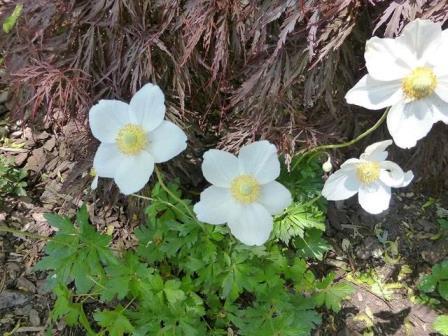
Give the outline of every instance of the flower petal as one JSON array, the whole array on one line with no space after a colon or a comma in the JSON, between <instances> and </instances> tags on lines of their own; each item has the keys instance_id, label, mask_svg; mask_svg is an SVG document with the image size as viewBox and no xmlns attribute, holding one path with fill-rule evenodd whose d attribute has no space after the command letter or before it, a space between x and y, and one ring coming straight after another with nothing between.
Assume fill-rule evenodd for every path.
<instances>
[{"instance_id":1,"label":"flower petal","mask_svg":"<svg viewBox=\"0 0 448 336\"><path fill-rule=\"evenodd\" d=\"M448 75L444 75L444 76L437 77L437 85L435 89L435 93L444 101L448 103Z\"/></svg>"},{"instance_id":2,"label":"flower petal","mask_svg":"<svg viewBox=\"0 0 448 336\"><path fill-rule=\"evenodd\" d=\"M187 148L187 137L183 131L183 130L173 123L165 120L161 124L161 125L148 134L149 146L148 150L153 157L156 163L166 162L179 154Z\"/></svg>"},{"instance_id":3,"label":"flower petal","mask_svg":"<svg viewBox=\"0 0 448 336\"><path fill-rule=\"evenodd\" d=\"M92 181L91 184L91 188L92 190L96 190L98 186L98 182L99 178L97 174Z\"/></svg>"},{"instance_id":4,"label":"flower petal","mask_svg":"<svg viewBox=\"0 0 448 336\"><path fill-rule=\"evenodd\" d=\"M194 212L196 213L198 220L210 224L217 225L227 223L232 216L239 214L240 205L234 201L228 189L214 186L210 186L201 193L199 202L194 205Z\"/></svg>"},{"instance_id":5,"label":"flower petal","mask_svg":"<svg viewBox=\"0 0 448 336\"><path fill-rule=\"evenodd\" d=\"M246 206L240 212L239 216L229 221L228 225L233 235L244 244L251 246L255 245L259 246L263 244L268 240L273 227L273 218L263 206L257 203L253 203Z\"/></svg>"},{"instance_id":6,"label":"flower petal","mask_svg":"<svg viewBox=\"0 0 448 336\"><path fill-rule=\"evenodd\" d=\"M386 150L386 148L390 146L393 142L392 140L386 140L384 141L375 143L368 146L365 150L363 154L361 154L360 158L364 160L371 161L383 161L387 158L388 154Z\"/></svg>"},{"instance_id":7,"label":"flower petal","mask_svg":"<svg viewBox=\"0 0 448 336\"><path fill-rule=\"evenodd\" d=\"M372 214L378 214L389 208L391 193L391 187L387 186L380 182L375 182L368 185L361 185L358 195L358 200L363 209L368 212Z\"/></svg>"},{"instance_id":8,"label":"flower petal","mask_svg":"<svg viewBox=\"0 0 448 336\"><path fill-rule=\"evenodd\" d=\"M322 195L328 200L336 201L348 199L357 193L359 188L360 184L356 176L356 171L353 166L348 166L341 169L330 175L325 184L322 191Z\"/></svg>"},{"instance_id":9,"label":"flower petal","mask_svg":"<svg viewBox=\"0 0 448 336\"><path fill-rule=\"evenodd\" d=\"M350 168L354 169L360 161L359 159L355 158L351 158L347 160L342 164L341 164L340 168Z\"/></svg>"},{"instance_id":10,"label":"flower petal","mask_svg":"<svg viewBox=\"0 0 448 336\"><path fill-rule=\"evenodd\" d=\"M273 181L262 186L261 193L260 197L258 201L260 203L268 210L270 214L274 215L279 214L290 205L292 201L292 197L290 191L280 183Z\"/></svg>"},{"instance_id":11,"label":"flower petal","mask_svg":"<svg viewBox=\"0 0 448 336\"><path fill-rule=\"evenodd\" d=\"M238 158L241 173L253 175L262 184L273 182L280 174L280 163L277 156L277 150L275 146L267 141L258 141L251 144L241 147Z\"/></svg>"},{"instance_id":12,"label":"flower petal","mask_svg":"<svg viewBox=\"0 0 448 336\"><path fill-rule=\"evenodd\" d=\"M422 99L406 103L402 103L392 106L387 116L387 123L388 129L396 145L402 148L410 148L415 146L418 140L419 140L427 135L432 127L434 119L431 107L427 99Z\"/></svg>"},{"instance_id":13,"label":"flower petal","mask_svg":"<svg viewBox=\"0 0 448 336\"><path fill-rule=\"evenodd\" d=\"M423 66L429 64L442 42L442 33L441 24L433 22L429 20L416 19L405 26L401 34L401 35L396 38L396 41L404 46L415 55L415 58L420 61L419 65Z\"/></svg>"},{"instance_id":14,"label":"flower petal","mask_svg":"<svg viewBox=\"0 0 448 336\"><path fill-rule=\"evenodd\" d=\"M116 144L101 143L96 152L94 159L93 166L96 172L96 175L101 177L112 178L115 176L117 169L122 162L126 159L126 156L121 153L117 148Z\"/></svg>"},{"instance_id":15,"label":"flower petal","mask_svg":"<svg viewBox=\"0 0 448 336\"><path fill-rule=\"evenodd\" d=\"M100 100L97 104L92 107L89 112L89 121L90 127L95 138L96 138L102 142L109 143L115 142L119 129L124 125L130 122L129 105L123 102L116 100Z\"/></svg>"},{"instance_id":16,"label":"flower petal","mask_svg":"<svg viewBox=\"0 0 448 336\"><path fill-rule=\"evenodd\" d=\"M122 193L128 195L139 191L148 183L149 179L153 172L154 168L154 158L147 152L143 150L140 154L133 156L126 156L119 166L114 179Z\"/></svg>"},{"instance_id":17,"label":"flower petal","mask_svg":"<svg viewBox=\"0 0 448 336\"><path fill-rule=\"evenodd\" d=\"M415 57L401 44L390 38L383 38L373 37L366 42L365 56L366 64L369 75L377 80L386 81L394 80L403 78L411 72L415 64Z\"/></svg>"},{"instance_id":18,"label":"flower petal","mask_svg":"<svg viewBox=\"0 0 448 336\"><path fill-rule=\"evenodd\" d=\"M429 102L433 117L433 121L434 123L440 121L445 122L443 123L448 124L448 102L444 101L445 100L440 99L438 95L434 95L427 101Z\"/></svg>"},{"instance_id":19,"label":"flower petal","mask_svg":"<svg viewBox=\"0 0 448 336\"><path fill-rule=\"evenodd\" d=\"M376 110L391 106L403 99L403 94L401 88L401 80L385 81L378 81L369 75L365 75L353 88L348 91L345 97L348 104L352 104L364 107L369 109Z\"/></svg>"},{"instance_id":20,"label":"flower petal","mask_svg":"<svg viewBox=\"0 0 448 336\"><path fill-rule=\"evenodd\" d=\"M404 178L403 183L400 187L406 187L410 184L414 177L414 175L412 171L408 171L404 174Z\"/></svg>"},{"instance_id":21,"label":"flower petal","mask_svg":"<svg viewBox=\"0 0 448 336\"><path fill-rule=\"evenodd\" d=\"M393 187L399 187L403 184L404 178L404 173L400 166L399 166L395 163L391 161L384 161L380 163L381 169L382 167L380 174L380 179L386 186Z\"/></svg>"},{"instance_id":22,"label":"flower petal","mask_svg":"<svg viewBox=\"0 0 448 336\"><path fill-rule=\"evenodd\" d=\"M134 118L136 123L144 127L147 132L151 131L158 127L162 122L164 118L166 109L164 102L165 100L162 90L156 85L149 83L141 88L132 98L130 104L130 109Z\"/></svg>"},{"instance_id":23,"label":"flower petal","mask_svg":"<svg viewBox=\"0 0 448 336\"><path fill-rule=\"evenodd\" d=\"M202 170L203 174L207 181L217 186L222 187L229 187L232 180L236 177L240 175L238 159L232 154L225 151L211 149L206 152L203 157Z\"/></svg>"}]
</instances>

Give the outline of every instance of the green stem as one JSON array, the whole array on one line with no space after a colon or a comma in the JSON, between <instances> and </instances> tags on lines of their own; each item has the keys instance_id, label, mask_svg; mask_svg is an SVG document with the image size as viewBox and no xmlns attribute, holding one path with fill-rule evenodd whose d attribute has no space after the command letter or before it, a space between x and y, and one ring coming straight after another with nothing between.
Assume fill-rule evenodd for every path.
<instances>
[{"instance_id":1,"label":"green stem","mask_svg":"<svg viewBox=\"0 0 448 336\"><path fill-rule=\"evenodd\" d=\"M347 147L352 145L358 142L372 133L381 126L386 119L388 113L390 108L388 108L383 114L379 120L370 128L365 131L355 138L347 142L339 144L331 144L318 146L309 150L305 150L297 154L303 154L295 164L293 165L292 170L294 170L302 160L306 152L310 153L317 152L328 149L335 149Z\"/></svg>"},{"instance_id":2,"label":"green stem","mask_svg":"<svg viewBox=\"0 0 448 336\"><path fill-rule=\"evenodd\" d=\"M41 240L48 240L51 238L44 236L42 236L40 235L27 232L25 232L11 228L8 227L3 225L0 225L0 232L6 232L11 233L15 235L27 238L29 238Z\"/></svg>"},{"instance_id":3,"label":"green stem","mask_svg":"<svg viewBox=\"0 0 448 336\"><path fill-rule=\"evenodd\" d=\"M191 210L189 206L181 199L174 194L166 185L163 179L162 175L160 171L156 166L155 170L158 181L160 185L170 197L183 206L187 212L188 216L196 222L203 228L203 225L197 220L195 215Z\"/></svg>"}]
</instances>

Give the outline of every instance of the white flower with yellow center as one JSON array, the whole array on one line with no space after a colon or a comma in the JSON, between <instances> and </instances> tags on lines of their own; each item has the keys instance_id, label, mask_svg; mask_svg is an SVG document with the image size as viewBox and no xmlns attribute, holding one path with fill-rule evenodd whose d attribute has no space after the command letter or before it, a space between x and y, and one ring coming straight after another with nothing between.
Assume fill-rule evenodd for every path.
<instances>
[{"instance_id":1,"label":"white flower with yellow center","mask_svg":"<svg viewBox=\"0 0 448 336\"><path fill-rule=\"evenodd\" d=\"M390 161L386 161L388 154L386 148L392 144L392 139L369 145L359 159L350 159L343 163L340 169L330 176L323 187L322 195L328 200L336 201L348 199L358 193L358 200L363 209L372 214L378 214L386 210L389 206L391 195L391 187L396 188L404 187L408 185L414 177L412 171L404 172L398 165Z\"/></svg>"},{"instance_id":2,"label":"white flower with yellow center","mask_svg":"<svg viewBox=\"0 0 448 336\"><path fill-rule=\"evenodd\" d=\"M155 163L161 163L169 160L185 150L187 137L181 129L170 121L164 120L165 114L164 94L158 86L151 84L145 84L132 98L130 104L115 100L102 100L90 109L89 116L89 122L93 134L101 143L96 153L93 164L96 175L92 187L96 187L97 177L113 178L122 193L131 194L138 191L144 187L153 172Z\"/></svg>"},{"instance_id":3,"label":"white flower with yellow center","mask_svg":"<svg viewBox=\"0 0 448 336\"><path fill-rule=\"evenodd\" d=\"M406 25L401 35L394 39L372 37L366 44L365 55L366 65L368 72L345 96L348 103L375 110L391 107L387 117L387 123L389 131L397 145L402 148L410 148L416 145L417 141L428 134L434 123L441 121L448 124L448 30L442 31L441 24L425 20L418 19Z\"/></svg>"},{"instance_id":4,"label":"white flower with yellow center","mask_svg":"<svg viewBox=\"0 0 448 336\"><path fill-rule=\"evenodd\" d=\"M202 168L203 173L208 182L214 184L201 192L200 201L193 208L199 220L211 224L218 225L227 223L233 235L245 245L263 245L268 239L273 227L273 220L272 215L279 214L292 202L291 194L286 188L274 180L280 175L280 165L277 155L276 147L267 141L258 141L246 146L242 147L238 157L224 151L211 149L205 153Z\"/></svg>"}]
</instances>

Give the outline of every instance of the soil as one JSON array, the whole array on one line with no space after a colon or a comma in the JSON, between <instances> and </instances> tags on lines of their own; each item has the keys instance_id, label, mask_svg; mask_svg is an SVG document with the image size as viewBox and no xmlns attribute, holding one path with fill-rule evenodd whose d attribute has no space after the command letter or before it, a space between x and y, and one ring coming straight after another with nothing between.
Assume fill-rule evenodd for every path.
<instances>
[{"instance_id":1,"label":"soil","mask_svg":"<svg viewBox=\"0 0 448 336\"><path fill-rule=\"evenodd\" d=\"M315 269L325 275L330 271L336 272L339 280L350 281L356 289L351 298L344 303L343 308L338 314L324 316L324 323L316 330L315 335L413 335L417 336L434 335L431 325L438 313L447 307L431 307L418 303L416 285L421 274L428 272L433 264L448 257L448 246L446 238L433 239L438 232L437 219L448 206L446 196L431 203L431 195L423 195L417 190L408 188L404 191L394 193L390 209L382 215L372 216L360 209L355 200L329 205L326 236L334 248ZM88 139L73 139L70 135L75 133L75 125L67 125L61 134L55 134L44 125L36 130L7 121L6 91L2 91L0 99L0 132L22 145L19 150L0 149L0 155L10 156L19 167L25 167L29 172L27 196L5 199L0 210L0 224L13 229L47 237L53 233L43 217L44 212L60 212L71 215L79 207L91 180L88 174L91 164L91 159L80 154L83 144L88 147ZM45 274L34 272L32 268L42 254L45 240L25 237L19 234L0 232L0 332L4 335L43 335L48 325L53 296L45 288ZM106 207L102 214L95 213L95 224L103 228L113 225L116 244L128 245L132 243L132 227L119 204L113 200L115 207ZM56 335L68 333L61 322L54 331ZM376 284L360 281L366 273ZM72 331L71 335L82 335L81 331ZM89 201L96 201L89 196Z\"/></svg>"}]
</instances>

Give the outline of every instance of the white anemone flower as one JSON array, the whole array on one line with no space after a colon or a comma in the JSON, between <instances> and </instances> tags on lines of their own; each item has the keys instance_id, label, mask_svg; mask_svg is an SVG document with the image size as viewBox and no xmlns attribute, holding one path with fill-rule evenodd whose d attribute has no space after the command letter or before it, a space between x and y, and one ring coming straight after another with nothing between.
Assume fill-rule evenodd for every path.
<instances>
[{"instance_id":1,"label":"white anemone flower","mask_svg":"<svg viewBox=\"0 0 448 336\"><path fill-rule=\"evenodd\" d=\"M273 227L273 215L279 214L293 202L290 192L282 185L274 180L280 175L280 163L278 159L276 147L267 141L258 141L241 148L238 157L224 151L212 149L205 152L202 167L203 174L207 181L213 184L201 193L199 202L194 206L194 210L199 220L206 223L218 225L227 223L233 235L245 245L263 245L268 239Z\"/></svg>"},{"instance_id":2,"label":"white anemone flower","mask_svg":"<svg viewBox=\"0 0 448 336\"><path fill-rule=\"evenodd\" d=\"M187 137L181 129L170 121L164 120L165 114L164 94L158 86L151 84L145 84L132 98L130 104L115 100L100 100L98 104L94 105L89 112L89 122L93 134L101 143L94 158L93 166L96 172L96 176L109 178L113 178L122 193L127 195L137 192L145 186L153 172L155 163L161 163L169 160L185 150ZM92 186L96 188L96 178Z\"/></svg>"},{"instance_id":3,"label":"white anemone flower","mask_svg":"<svg viewBox=\"0 0 448 336\"><path fill-rule=\"evenodd\" d=\"M367 41L365 52L366 65L368 72L346 95L346 102L374 110L391 107L387 117L387 125L395 143L402 148L410 148L415 146L417 142L428 134L434 123L441 121L448 124L448 30L442 31L440 23L434 23L428 20L417 19L406 26L401 35L394 39L373 37Z\"/></svg>"},{"instance_id":4,"label":"white anemone flower","mask_svg":"<svg viewBox=\"0 0 448 336\"><path fill-rule=\"evenodd\" d=\"M410 183L414 176L412 171L404 172L396 163L386 160L388 153L385 149L392 144L392 139L369 145L359 159L352 158L342 164L340 170L337 171L328 178L323 188L322 195L328 200L336 201L348 199L358 193L358 200L363 209L372 214L378 214L386 210L389 206L391 195L391 187L396 188L405 187Z\"/></svg>"}]
</instances>

